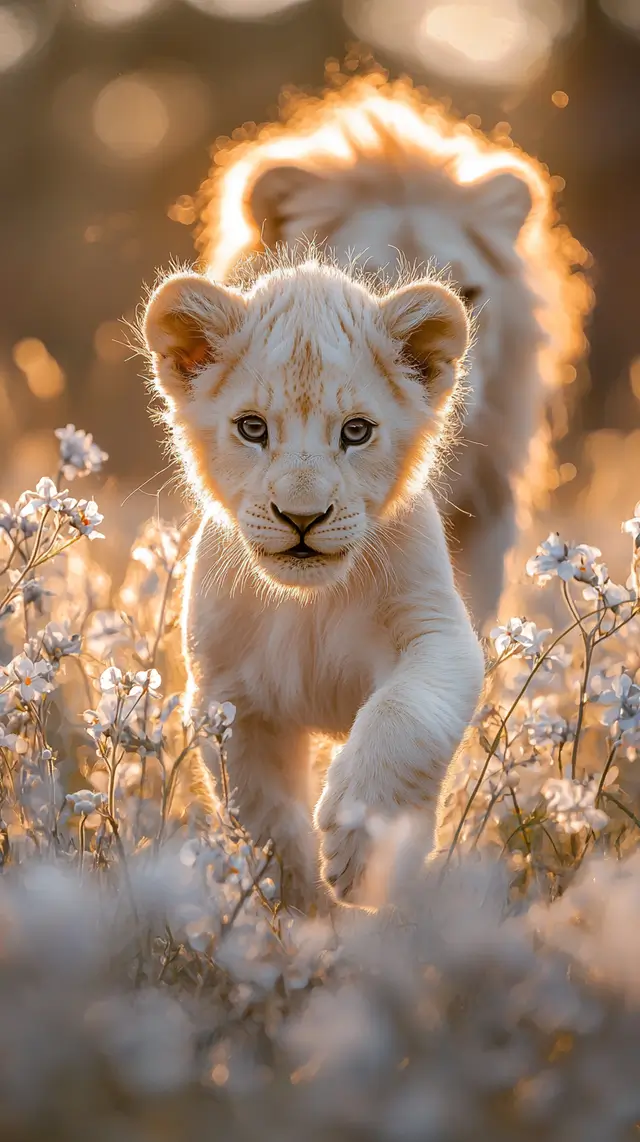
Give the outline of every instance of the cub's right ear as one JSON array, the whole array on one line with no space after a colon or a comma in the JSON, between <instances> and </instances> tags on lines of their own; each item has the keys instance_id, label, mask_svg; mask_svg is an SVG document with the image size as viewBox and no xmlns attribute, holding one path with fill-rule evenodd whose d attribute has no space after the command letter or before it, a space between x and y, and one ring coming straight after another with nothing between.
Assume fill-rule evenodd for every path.
<instances>
[{"instance_id":1,"label":"cub's right ear","mask_svg":"<svg viewBox=\"0 0 640 1142\"><path fill-rule=\"evenodd\" d=\"M176 403L186 400L193 390L193 382L200 372L219 358L222 341L240 327L246 312L246 301L240 293L196 275L181 274L164 281L152 294L143 319L142 330L145 342L151 354L158 388Z\"/></svg>"}]
</instances>

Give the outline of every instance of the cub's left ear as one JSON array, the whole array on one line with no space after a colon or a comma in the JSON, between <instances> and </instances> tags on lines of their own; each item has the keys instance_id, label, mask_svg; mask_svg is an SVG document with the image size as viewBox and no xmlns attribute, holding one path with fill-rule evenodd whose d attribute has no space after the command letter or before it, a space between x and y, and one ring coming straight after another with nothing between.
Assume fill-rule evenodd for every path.
<instances>
[{"instance_id":1,"label":"cub's left ear","mask_svg":"<svg viewBox=\"0 0 640 1142\"><path fill-rule=\"evenodd\" d=\"M246 313L246 302L242 295L205 278L190 274L179 274L162 283L151 296L144 316L142 329L145 342L153 357L154 371L159 389L178 404L187 399L192 391L194 379L201 370L219 358L223 340L240 327Z\"/></svg>"},{"instance_id":2,"label":"cub's left ear","mask_svg":"<svg viewBox=\"0 0 640 1142\"><path fill-rule=\"evenodd\" d=\"M419 281L394 291L382 304L382 316L388 331L394 339L402 343L402 356L423 382L433 408L440 409L453 390L458 376L459 366L469 346L469 319L464 305L453 292L445 286L428 281Z\"/></svg>"},{"instance_id":3,"label":"cub's left ear","mask_svg":"<svg viewBox=\"0 0 640 1142\"><path fill-rule=\"evenodd\" d=\"M533 207L533 199L531 187L524 178L512 171L502 171L470 184L467 189L473 216L471 224L478 230L489 229L502 232L510 243L515 242Z\"/></svg>"}]
</instances>

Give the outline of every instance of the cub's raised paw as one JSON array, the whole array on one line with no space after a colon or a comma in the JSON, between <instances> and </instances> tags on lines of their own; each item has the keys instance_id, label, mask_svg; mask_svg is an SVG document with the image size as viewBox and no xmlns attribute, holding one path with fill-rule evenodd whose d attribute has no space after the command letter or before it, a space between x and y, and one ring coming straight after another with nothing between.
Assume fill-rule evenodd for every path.
<instances>
[{"instance_id":1,"label":"cub's raised paw","mask_svg":"<svg viewBox=\"0 0 640 1142\"><path fill-rule=\"evenodd\" d=\"M366 824L366 808L327 786L316 809L315 817L316 825L321 834L321 859L322 875L337 900L346 903L359 903L358 894L365 872L371 849L371 841Z\"/></svg>"}]
</instances>

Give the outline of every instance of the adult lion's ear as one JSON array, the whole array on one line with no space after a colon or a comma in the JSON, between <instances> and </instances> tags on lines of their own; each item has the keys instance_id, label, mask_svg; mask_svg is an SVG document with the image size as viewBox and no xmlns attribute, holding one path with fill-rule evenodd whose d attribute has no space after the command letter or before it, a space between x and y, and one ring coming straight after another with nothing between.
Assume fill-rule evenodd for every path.
<instances>
[{"instance_id":1,"label":"adult lion's ear","mask_svg":"<svg viewBox=\"0 0 640 1142\"><path fill-rule=\"evenodd\" d=\"M382 302L382 315L387 329L393 338L401 343L401 355L424 385L432 407L439 410L450 395L457 380L460 365L469 345L469 319L464 305L449 287L422 280L396 290Z\"/></svg>"},{"instance_id":2,"label":"adult lion's ear","mask_svg":"<svg viewBox=\"0 0 640 1142\"><path fill-rule=\"evenodd\" d=\"M219 355L221 341L240 327L246 312L246 303L241 294L197 275L181 274L166 280L152 294L144 316L142 329L146 344L152 355L155 377L162 392L178 403L191 393L195 377L202 369L215 362Z\"/></svg>"},{"instance_id":3,"label":"adult lion's ear","mask_svg":"<svg viewBox=\"0 0 640 1142\"><path fill-rule=\"evenodd\" d=\"M532 188L524 176L514 171L499 171L470 184L465 189L469 206L469 214L472 226L481 233L485 231L502 233L511 244L515 243L521 230L528 218L534 204Z\"/></svg>"},{"instance_id":4,"label":"adult lion's ear","mask_svg":"<svg viewBox=\"0 0 640 1142\"><path fill-rule=\"evenodd\" d=\"M328 179L304 167L292 165L275 165L263 169L250 187L246 199L247 211L260 236L263 245L268 248L275 248L276 244L286 239L288 230L292 229L295 237L299 236L300 228L312 228L306 237L313 238L319 227L321 240L327 236L323 229L331 220L335 211L333 200L336 194L335 180Z\"/></svg>"}]
</instances>

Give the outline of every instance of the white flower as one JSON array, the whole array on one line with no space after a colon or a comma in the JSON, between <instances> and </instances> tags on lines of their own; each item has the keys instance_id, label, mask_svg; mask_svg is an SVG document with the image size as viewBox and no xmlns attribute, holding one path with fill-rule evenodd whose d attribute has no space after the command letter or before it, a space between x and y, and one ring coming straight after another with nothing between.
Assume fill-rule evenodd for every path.
<instances>
[{"instance_id":1,"label":"white flower","mask_svg":"<svg viewBox=\"0 0 640 1142\"><path fill-rule=\"evenodd\" d=\"M25 607L33 603L40 614L43 612L43 599L48 596L52 596L53 592L45 588L41 578L34 578L24 581L19 589L22 595ZM9 576L12 582L16 583L20 576L20 571L17 570L9 572Z\"/></svg>"},{"instance_id":2,"label":"white flower","mask_svg":"<svg viewBox=\"0 0 640 1142\"><path fill-rule=\"evenodd\" d=\"M60 441L60 456L62 473L65 479L70 481L77 476L82 477L101 470L103 462L108 461L108 454L102 451L94 441L92 435L80 429L76 429L74 424L67 424L65 428L55 429L55 434Z\"/></svg>"},{"instance_id":3,"label":"white flower","mask_svg":"<svg viewBox=\"0 0 640 1142\"><path fill-rule=\"evenodd\" d=\"M57 661L66 656L79 654L81 649L81 634L70 635L66 624L61 624L51 621L40 634L44 648L49 656Z\"/></svg>"},{"instance_id":4,"label":"white flower","mask_svg":"<svg viewBox=\"0 0 640 1142\"><path fill-rule=\"evenodd\" d=\"M225 702L221 704L211 701L203 718L199 711L195 709L191 711L190 721L200 723L200 729L207 736L221 736L223 741L230 737L232 733L231 728L236 712L236 707L230 702Z\"/></svg>"},{"instance_id":5,"label":"white flower","mask_svg":"<svg viewBox=\"0 0 640 1142\"><path fill-rule=\"evenodd\" d=\"M155 697L161 684L161 677L158 671L154 669L143 671L139 671L135 673L133 683L130 687L129 694L133 697L147 691Z\"/></svg>"},{"instance_id":6,"label":"white flower","mask_svg":"<svg viewBox=\"0 0 640 1142\"><path fill-rule=\"evenodd\" d=\"M102 697L96 709L88 709L83 712L83 717L86 724L86 731L97 744L101 736L107 735L114 725L117 703L117 698L115 694L109 694Z\"/></svg>"},{"instance_id":7,"label":"white flower","mask_svg":"<svg viewBox=\"0 0 640 1142\"><path fill-rule=\"evenodd\" d=\"M141 563L149 572L160 566L164 571L168 572L173 570L178 559L180 548L180 533L178 529L170 525L161 522L147 524L144 530L142 541L134 546L131 555L132 559Z\"/></svg>"},{"instance_id":8,"label":"white flower","mask_svg":"<svg viewBox=\"0 0 640 1142\"><path fill-rule=\"evenodd\" d=\"M18 527L19 521L15 512L6 501L0 499L0 530L9 533Z\"/></svg>"},{"instance_id":9,"label":"white flower","mask_svg":"<svg viewBox=\"0 0 640 1142\"><path fill-rule=\"evenodd\" d=\"M592 582L596 574L596 561L601 556L601 552L598 548L584 544L580 544L569 548L569 561L574 567L574 578L580 581L587 582Z\"/></svg>"},{"instance_id":10,"label":"white flower","mask_svg":"<svg viewBox=\"0 0 640 1142\"><path fill-rule=\"evenodd\" d=\"M523 724L527 731L530 744L536 747L551 746L573 740L574 733L568 722L558 713L544 697L540 697L533 700L531 714L525 719Z\"/></svg>"},{"instance_id":11,"label":"white flower","mask_svg":"<svg viewBox=\"0 0 640 1142\"><path fill-rule=\"evenodd\" d=\"M565 581L576 579L589 582L594 578L594 563L601 553L597 548L584 544L570 546L561 539L558 532L552 532L543 543L538 546L536 555L528 560L526 566L526 572L542 586L556 574Z\"/></svg>"},{"instance_id":12,"label":"white flower","mask_svg":"<svg viewBox=\"0 0 640 1142\"><path fill-rule=\"evenodd\" d=\"M104 695L118 690L121 686L123 679L122 671L114 665L104 670L100 676L99 683L100 690Z\"/></svg>"},{"instance_id":13,"label":"white flower","mask_svg":"<svg viewBox=\"0 0 640 1142\"><path fill-rule=\"evenodd\" d=\"M35 662L25 655L14 658L5 671L17 686L21 697L24 701L36 700L43 694L51 691L54 687L51 681L51 664L42 660Z\"/></svg>"},{"instance_id":14,"label":"white flower","mask_svg":"<svg viewBox=\"0 0 640 1142\"><path fill-rule=\"evenodd\" d=\"M605 827L609 819L606 813L594 806L597 793L597 786L593 780L582 782L566 778L551 778L543 785L542 792L547 802L547 809L550 816L560 828L569 833L576 833L589 828L598 831Z\"/></svg>"},{"instance_id":15,"label":"white flower","mask_svg":"<svg viewBox=\"0 0 640 1142\"><path fill-rule=\"evenodd\" d=\"M635 601L635 591L615 583L609 577L607 566L603 564L594 564L592 578L589 585L583 591L583 599L588 600L602 599L606 606L614 610L622 604Z\"/></svg>"},{"instance_id":16,"label":"white flower","mask_svg":"<svg viewBox=\"0 0 640 1142\"><path fill-rule=\"evenodd\" d=\"M491 630L490 636L494 643L496 653L499 657L507 650L513 648L516 644L521 647L523 644L520 640L525 620L515 617L508 619L506 626L499 626Z\"/></svg>"},{"instance_id":17,"label":"white flower","mask_svg":"<svg viewBox=\"0 0 640 1142\"><path fill-rule=\"evenodd\" d=\"M0 749L7 749L20 754L26 753L28 749L28 744L26 740L18 735L7 732L4 726L0 725Z\"/></svg>"},{"instance_id":18,"label":"white flower","mask_svg":"<svg viewBox=\"0 0 640 1142\"><path fill-rule=\"evenodd\" d=\"M123 615L115 611L95 611L91 616L87 625L85 636L85 644L88 650L98 658L102 660L107 659L111 656L115 647L127 643L130 633L130 628Z\"/></svg>"},{"instance_id":19,"label":"white flower","mask_svg":"<svg viewBox=\"0 0 640 1142\"><path fill-rule=\"evenodd\" d=\"M88 815L94 812L106 804L107 798L105 794L91 790L83 789L67 795L65 799L71 808L74 814L83 815Z\"/></svg>"},{"instance_id":20,"label":"white flower","mask_svg":"<svg viewBox=\"0 0 640 1142\"><path fill-rule=\"evenodd\" d=\"M96 501L78 500L67 498L64 502L63 507L68 517L69 524L81 534L86 536L91 540L104 538L104 535L96 530L105 517L99 511Z\"/></svg>"},{"instance_id":21,"label":"white flower","mask_svg":"<svg viewBox=\"0 0 640 1142\"><path fill-rule=\"evenodd\" d=\"M535 622L515 617L508 620L506 626L500 626L491 631L491 636L498 656L511 649L523 653L525 658L536 658L543 652L543 640L552 632L550 628L538 632Z\"/></svg>"},{"instance_id":22,"label":"white flower","mask_svg":"<svg viewBox=\"0 0 640 1142\"><path fill-rule=\"evenodd\" d=\"M64 499L67 495L67 491L58 491L53 481L47 477L43 477L36 486L36 491L25 493L30 498L22 508L20 513L21 517L32 515L39 510L43 508L58 512L63 508Z\"/></svg>"},{"instance_id":23,"label":"white flower","mask_svg":"<svg viewBox=\"0 0 640 1142\"><path fill-rule=\"evenodd\" d=\"M604 725L611 726L618 724L621 733L629 732L640 727L640 687L634 683L628 674L623 673L611 680L611 688L602 692L597 696L596 701L601 704L608 707L601 716L601 720Z\"/></svg>"},{"instance_id":24,"label":"white flower","mask_svg":"<svg viewBox=\"0 0 640 1142\"><path fill-rule=\"evenodd\" d=\"M622 525L622 530L630 534L634 541L635 546L640 546L640 501L635 505L634 512L634 516L626 521Z\"/></svg>"}]
</instances>

